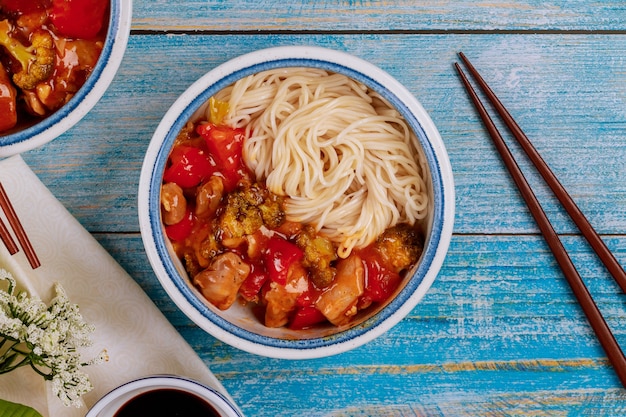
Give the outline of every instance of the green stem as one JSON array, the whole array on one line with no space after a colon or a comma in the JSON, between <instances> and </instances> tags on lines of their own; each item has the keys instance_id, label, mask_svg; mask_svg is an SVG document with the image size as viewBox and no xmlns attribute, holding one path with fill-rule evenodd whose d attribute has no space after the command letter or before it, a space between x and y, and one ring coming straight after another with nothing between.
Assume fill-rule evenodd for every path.
<instances>
[{"instance_id":1,"label":"green stem","mask_svg":"<svg viewBox=\"0 0 626 417\"><path fill-rule=\"evenodd\" d=\"M10 349L24 356L27 356L31 354L31 351L24 351L20 349L16 345L20 344L16 342Z\"/></svg>"},{"instance_id":2,"label":"green stem","mask_svg":"<svg viewBox=\"0 0 626 417\"><path fill-rule=\"evenodd\" d=\"M38 374L44 378L46 380L51 380L53 375L51 374L49 374L42 372L31 360L30 364L31 368Z\"/></svg>"},{"instance_id":3,"label":"green stem","mask_svg":"<svg viewBox=\"0 0 626 417\"><path fill-rule=\"evenodd\" d=\"M0 364L5 362L12 352L16 352L16 346L20 343L18 342L13 342L13 344L7 348L7 349L0 357ZM3 345L6 340L6 338L4 342L3 340ZM17 353L22 353L18 351L17 351Z\"/></svg>"},{"instance_id":4,"label":"green stem","mask_svg":"<svg viewBox=\"0 0 626 417\"><path fill-rule=\"evenodd\" d=\"M30 363L29 359L28 357L24 357L20 362L15 365L11 366L8 367L0 370L0 374L3 374L8 373L18 368L26 365Z\"/></svg>"}]
</instances>

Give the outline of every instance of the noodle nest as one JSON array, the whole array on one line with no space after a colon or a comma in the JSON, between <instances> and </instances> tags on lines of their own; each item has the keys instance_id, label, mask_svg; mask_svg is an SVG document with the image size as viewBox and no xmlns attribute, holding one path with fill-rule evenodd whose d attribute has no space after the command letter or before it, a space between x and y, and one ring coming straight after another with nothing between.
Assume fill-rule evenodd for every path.
<instances>
[{"instance_id":1,"label":"noodle nest","mask_svg":"<svg viewBox=\"0 0 626 417\"><path fill-rule=\"evenodd\" d=\"M371 243L386 229L399 223L414 224L426 216L429 198L423 175L427 172L425 158L416 145L417 139L398 111L394 109L376 92L344 75L319 69L294 67L264 71L244 78L216 94L215 98L230 105L224 121L232 127L245 127L244 160L258 180L264 180L269 190L276 194L287 196L286 213L288 220L310 224L338 245L338 255L345 259L354 248L361 248Z\"/></svg>"}]
</instances>

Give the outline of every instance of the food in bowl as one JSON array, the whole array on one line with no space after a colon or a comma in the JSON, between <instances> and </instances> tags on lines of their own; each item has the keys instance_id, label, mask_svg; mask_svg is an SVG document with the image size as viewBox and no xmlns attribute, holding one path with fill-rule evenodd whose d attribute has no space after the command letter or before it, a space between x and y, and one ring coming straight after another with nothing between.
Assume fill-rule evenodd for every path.
<instances>
[{"instance_id":1,"label":"food in bowl","mask_svg":"<svg viewBox=\"0 0 626 417\"><path fill-rule=\"evenodd\" d=\"M70 100L83 85L94 69L102 52L108 27L110 0L0 0L0 115L0 136L12 134L42 120L59 109Z\"/></svg>"},{"instance_id":2,"label":"food in bowl","mask_svg":"<svg viewBox=\"0 0 626 417\"><path fill-rule=\"evenodd\" d=\"M219 310L227 310L236 302L248 305L265 326L305 329L322 324L346 327L358 314L388 301L419 260L423 249L427 218L432 205L426 178L428 171L426 159L411 128L400 114L379 93L345 75L318 68L286 67L266 70L242 78L213 95L178 134L169 154L161 186L161 217L166 234L196 289Z\"/></svg>"},{"instance_id":3,"label":"food in bowl","mask_svg":"<svg viewBox=\"0 0 626 417\"><path fill-rule=\"evenodd\" d=\"M234 347L254 354L285 359L308 359L333 355L356 348L383 334L413 310L433 284L446 256L454 224L454 183L449 159L439 132L424 108L407 89L390 75L371 63L344 52L325 48L298 45L263 49L236 57L212 69L191 85L171 106L156 129L144 158L138 192L138 212L142 238L148 258L157 277L166 292L186 316L209 334ZM231 307L223 310L208 301L193 283L166 232L162 214L161 191L170 155L180 134L190 122L196 123L203 119L211 119L205 115L213 97L214 113L219 114L219 103L227 101L219 95L239 80L268 70L285 68L322 69L334 74L342 74L377 93L398 112L417 139L416 147L420 156L416 156L426 188L427 202L426 217L416 221L424 239L422 252L416 264L404 273L397 288L386 301L374 304L349 318L348 323L337 326L329 322L317 324L301 329L290 329L290 322L281 327L265 326L265 305L246 302L238 293ZM326 116L335 114L328 110ZM361 250L353 247L352 252Z\"/></svg>"}]
</instances>

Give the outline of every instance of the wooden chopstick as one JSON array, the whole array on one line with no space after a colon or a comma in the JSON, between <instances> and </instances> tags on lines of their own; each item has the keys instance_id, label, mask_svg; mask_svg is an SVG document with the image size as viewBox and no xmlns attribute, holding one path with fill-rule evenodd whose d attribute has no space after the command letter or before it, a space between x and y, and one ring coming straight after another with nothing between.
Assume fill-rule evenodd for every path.
<instances>
[{"instance_id":1,"label":"wooden chopstick","mask_svg":"<svg viewBox=\"0 0 626 417\"><path fill-rule=\"evenodd\" d=\"M30 265L34 269L41 265L39 260L25 231L16 213L2 184L0 182L0 205L6 216L8 221L25 253ZM7 230L7 234L10 236ZM16 253L14 252L10 254Z\"/></svg>"},{"instance_id":2,"label":"wooden chopstick","mask_svg":"<svg viewBox=\"0 0 626 417\"><path fill-rule=\"evenodd\" d=\"M11 255L13 255L19 251L19 249L4 222L0 218L0 238L5 245Z\"/></svg>"},{"instance_id":3,"label":"wooden chopstick","mask_svg":"<svg viewBox=\"0 0 626 417\"><path fill-rule=\"evenodd\" d=\"M490 101L529 158L581 232L620 287L626 294L626 272L619 263L574 201L514 119L495 94L462 52L458 54L474 78Z\"/></svg>"},{"instance_id":4,"label":"wooden chopstick","mask_svg":"<svg viewBox=\"0 0 626 417\"><path fill-rule=\"evenodd\" d=\"M456 68L468 93L493 140L494 144L539 227L542 234L553 254L598 339L623 386L626 387L626 358L615 338L570 258L561 241L514 158L484 106L459 65L455 63ZM506 113L505 118L513 119L499 100L491 102L496 108L501 107ZM519 126L511 132L520 140L517 136L521 130ZM471 74L478 73L474 68ZM463 55L464 62L469 62Z\"/></svg>"}]
</instances>

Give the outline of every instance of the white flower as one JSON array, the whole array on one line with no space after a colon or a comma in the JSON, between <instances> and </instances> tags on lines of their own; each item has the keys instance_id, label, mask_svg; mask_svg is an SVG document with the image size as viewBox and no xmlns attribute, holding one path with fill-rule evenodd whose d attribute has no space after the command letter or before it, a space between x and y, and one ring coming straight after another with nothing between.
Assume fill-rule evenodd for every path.
<instances>
[{"instance_id":1,"label":"white flower","mask_svg":"<svg viewBox=\"0 0 626 417\"><path fill-rule=\"evenodd\" d=\"M82 405L81 400L81 396L94 389L86 374L80 371L75 370L73 371L62 371L55 374L52 379L53 392L67 405L72 405L78 407Z\"/></svg>"},{"instance_id":2,"label":"white flower","mask_svg":"<svg viewBox=\"0 0 626 417\"><path fill-rule=\"evenodd\" d=\"M0 334L4 335L8 338L13 340L17 340L24 324L19 319L6 316L5 312L0 312Z\"/></svg>"},{"instance_id":3,"label":"white flower","mask_svg":"<svg viewBox=\"0 0 626 417\"><path fill-rule=\"evenodd\" d=\"M77 305L70 303L66 293L60 284L55 284L56 296L48 307L38 297L30 297L24 292L15 293L16 282L6 270L0 268L0 282L5 281L9 284L6 291L0 289L0 374L9 372L19 367L27 365L47 380L51 380L54 392L66 406L82 406L81 397L93 389L86 373L81 370L83 366L104 362L109 359L104 349L98 357L86 362L81 361L79 348L93 345L90 336L96 328L84 321Z\"/></svg>"}]
</instances>

